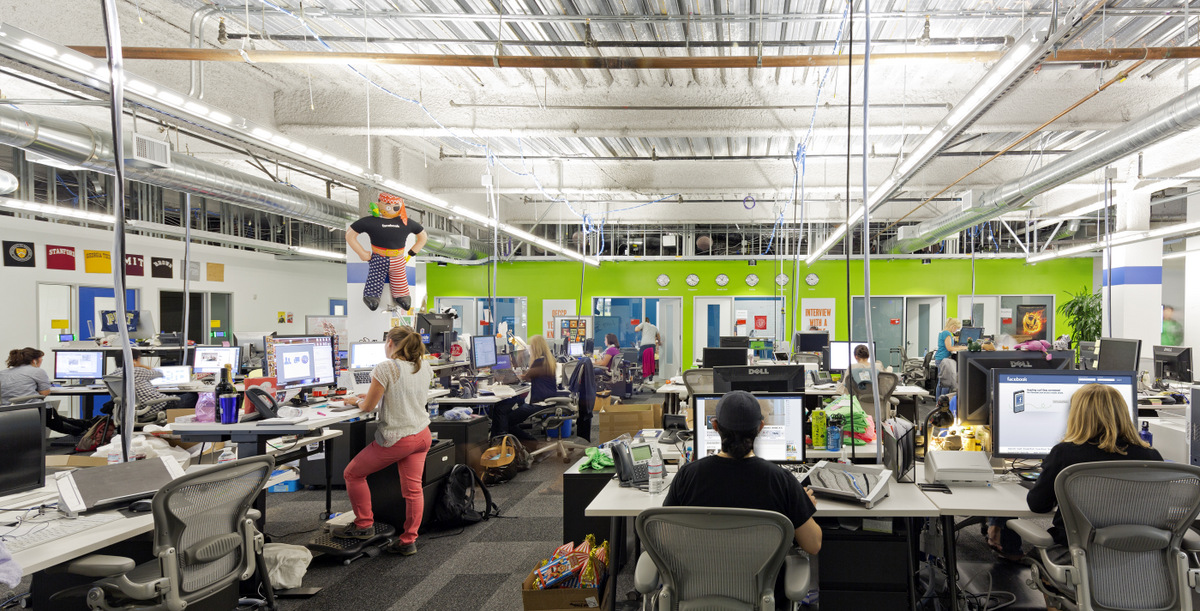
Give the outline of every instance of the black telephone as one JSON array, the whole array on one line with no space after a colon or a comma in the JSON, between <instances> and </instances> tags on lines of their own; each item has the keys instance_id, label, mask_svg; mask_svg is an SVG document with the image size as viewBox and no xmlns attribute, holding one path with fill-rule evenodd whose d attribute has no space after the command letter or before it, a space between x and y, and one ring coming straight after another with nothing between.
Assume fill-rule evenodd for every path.
<instances>
[{"instance_id":1,"label":"black telephone","mask_svg":"<svg viewBox=\"0 0 1200 611\"><path fill-rule=\"evenodd\" d=\"M246 397L256 409L256 413L247 415L242 418L243 421L262 419L269 419L277 417L278 404L274 396L260 388L254 387L245 391Z\"/></svg>"},{"instance_id":2,"label":"black telephone","mask_svg":"<svg viewBox=\"0 0 1200 611\"><path fill-rule=\"evenodd\" d=\"M613 460L621 486L647 486L649 481L649 464L653 451L649 444L641 444L631 447L624 443L617 443L612 448Z\"/></svg>"}]
</instances>

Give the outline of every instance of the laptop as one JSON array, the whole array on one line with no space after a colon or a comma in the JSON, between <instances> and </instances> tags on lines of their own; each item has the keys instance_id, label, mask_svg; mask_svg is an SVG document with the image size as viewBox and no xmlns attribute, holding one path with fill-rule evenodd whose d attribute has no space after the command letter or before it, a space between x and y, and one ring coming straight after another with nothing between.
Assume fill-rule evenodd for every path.
<instances>
[{"instance_id":1,"label":"laptop","mask_svg":"<svg viewBox=\"0 0 1200 611\"><path fill-rule=\"evenodd\" d=\"M351 343L349 355L349 372L352 383L348 388L354 395L365 395L371 386L371 372L376 365L386 359L385 346L384 342L360 342L358 343Z\"/></svg>"},{"instance_id":2,"label":"laptop","mask_svg":"<svg viewBox=\"0 0 1200 611\"><path fill-rule=\"evenodd\" d=\"M157 368L164 376L151 380L151 384L156 387L176 387L186 385L191 382L191 366L166 366Z\"/></svg>"},{"instance_id":3,"label":"laptop","mask_svg":"<svg viewBox=\"0 0 1200 611\"><path fill-rule=\"evenodd\" d=\"M491 368L493 383L508 385L514 385L522 382L511 368L505 368L501 369L495 368Z\"/></svg>"}]
</instances>

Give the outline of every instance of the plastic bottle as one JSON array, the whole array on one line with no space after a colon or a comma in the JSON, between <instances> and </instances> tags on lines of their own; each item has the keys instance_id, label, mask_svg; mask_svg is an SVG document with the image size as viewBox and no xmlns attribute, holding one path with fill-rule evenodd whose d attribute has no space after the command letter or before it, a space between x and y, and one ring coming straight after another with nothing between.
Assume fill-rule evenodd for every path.
<instances>
[{"instance_id":1,"label":"plastic bottle","mask_svg":"<svg viewBox=\"0 0 1200 611\"><path fill-rule=\"evenodd\" d=\"M661 493L665 486L665 481L663 477L663 464L660 452L656 450L653 452L648 465L648 486L650 494L657 494Z\"/></svg>"},{"instance_id":2,"label":"plastic bottle","mask_svg":"<svg viewBox=\"0 0 1200 611\"><path fill-rule=\"evenodd\" d=\"M1148 428L1148 422L1142 422L1142 426L1139 435L1141 439L1149 445L1153 446L1153 436L1152 432Z\"/></svg>"},{"instance_id":3,"label":"plastic bottle","mask_svg":"<svg viewBox=\"0 0 1200 611\"><path fill-rule=\"evenodd\" d=\"M237 456L232 447L227 446L219 456L217 462L218 464L222 464L232 462L236 460Z\"/></svg>"},{"instance_id":4,"label":"plastic bottle","mask_svg":"<svg viewBox=\"0 0 1200 611\"><path fill-rule=\"evenodd\" d=\"M837 420L831 420L828 425L826 433L827 438L826 451L840 451L842 446L842 428Z\"/></svg>"},{"instance_id":5,"label":"plastic bottle","mask_svg":"<svg viewBox=\"0 0 1200 611\"><path fill-rule=\"evenodd\" d=\"M121 457L121 448L116 444L111 444L107 456L107 464L110 465L118 464L122 462Z\"/></svg>"},{"instance_id":6,"label":"plastic bottle","mask_svg":"<svg viewBox=\"0 0 1200 611\"><path fill-rule=\"evenodd\" d=\"M436 401L428 402L429 416L431 420L435 419L439 414L439 405Z\"/></svg>"}]
</instances>

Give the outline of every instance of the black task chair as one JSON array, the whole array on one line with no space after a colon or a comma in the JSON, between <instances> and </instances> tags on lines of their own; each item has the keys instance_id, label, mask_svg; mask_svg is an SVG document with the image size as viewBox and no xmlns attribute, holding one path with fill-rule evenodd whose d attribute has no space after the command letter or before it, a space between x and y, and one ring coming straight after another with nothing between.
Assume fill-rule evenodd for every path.
<instances>
[{"instance_id":1,"label":"black task chair","mask_svg":"<svg viewBox=\"0 0 1200 611\"><path fill-rule=\"evenodd\" d=\"M155 560L137 566L128 558L97 555L83 557L69 564L66 571L77 575L100 578L87 592L87 605L94 610L179 611L256 574L263 583L267 606L274 609L275 600L262 556L264 538L254 525L259 513L250 507L272 473L274 457L258 456L218 465L179 478L162 487L152 499Z\"/></svg>"},{"instance_id":2,"label":"black task chair","mask_svg":"<svg viewBox=\"0 0 1200 611\"><path fill-rule=\"evenodd\" d=\"M578 418L578 395L568 390L559 396L548 397L539 402L531 404L542 408L525 419L532 435L544 437L549 444L531 452L534 457L554 451L566 462L570 462L571 450L585 450L587 446L564 440L564 429L567 424L576 422ZM560 388L569 388L568 381L579 363L577 359L559 366L558 380Z\"/></svg>"},{"instance_id":3,"label":"black task chair","mask_svg":"<svg viewBox=\"0 0 1200 611\"><path fill-rule=\"evenodd\" d=\"M1187 558L1200 546L1200 539L1188 530L1200 512L1200 467L1154 461L1105 461L1070 465L1059 474L1053 485L1066 531L1068 547L1056 546L1050 534L1035 522L1026 519L1010 520L1007 525L1035 548L1030 585L1043 592L1049 606L1074 611L1124 611L1129 610L1190 611L1192 590L1200 587L1200 572Z\"/></svg>"},{"instance_id":4,"label":"black task chair","mask_svg":"<svg viewBox=\"0 0 1200 611\"><path fill-rule=\"evenodd\" d=\"M876 372L879 385L879 396L881 404L881 416L885 418L891 417L892 413L899 404L899 400L892 396L899 383L899 376L890 372ZM869 380L857 383L852 380L848 381L848 392L858 399L860 406L869 413L873 412L874 400L874 394L871 383Z\"/></svg>"}]
</instances>

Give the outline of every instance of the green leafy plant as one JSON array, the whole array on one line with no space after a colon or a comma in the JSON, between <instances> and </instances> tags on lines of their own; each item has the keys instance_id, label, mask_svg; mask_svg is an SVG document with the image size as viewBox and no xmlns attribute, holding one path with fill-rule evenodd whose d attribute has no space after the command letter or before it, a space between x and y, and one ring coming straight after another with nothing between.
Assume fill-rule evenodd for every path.
<instances>
[{"instance_id":1,"label":"green leafy plant","mask_svg":"<svg viewBox=\"0 0 1200 611\"><path fill-rule=\"evenodd\" d=\"M1080 341L1094 341L1100 337L1102 329L1102 306L1101 295L1099 291L1093 292L1084 287L1077 293L1069 293L1071 299L1059 305L1057 311L1065 316L1072 331L1072 347L1076 349Z\"/></svg>"}]
</instances>

